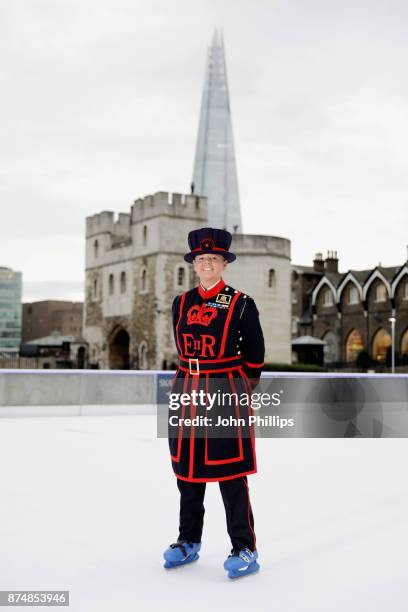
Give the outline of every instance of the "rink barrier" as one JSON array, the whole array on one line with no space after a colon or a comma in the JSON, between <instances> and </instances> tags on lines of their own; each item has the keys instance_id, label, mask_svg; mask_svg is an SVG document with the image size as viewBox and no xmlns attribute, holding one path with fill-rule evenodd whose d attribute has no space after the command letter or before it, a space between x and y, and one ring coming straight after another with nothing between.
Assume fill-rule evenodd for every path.
<instances>
[{"instance_id":1,"label":"rink barrier","mask_svg":"<svg viewBox=\"0 0 408 612\"><path fill-rule=\"evenodd\" d=\"M302 436L329 437L366 435L370 437L405 437L408 433L408 374L320 373L286 372L267 372L262 375L261 383L256 390L282 392L281 416L294 415L297 426L292 431L280 432L276 427L265 429L259 437L297 437ZM158 415L158 436L165 435L166 422L161 423L163 415L167 414L169 389L174 375L174 371L106 370L4 370L0 371L0 417L92 416L147 415Z\"/></svg>"}]
</instances>

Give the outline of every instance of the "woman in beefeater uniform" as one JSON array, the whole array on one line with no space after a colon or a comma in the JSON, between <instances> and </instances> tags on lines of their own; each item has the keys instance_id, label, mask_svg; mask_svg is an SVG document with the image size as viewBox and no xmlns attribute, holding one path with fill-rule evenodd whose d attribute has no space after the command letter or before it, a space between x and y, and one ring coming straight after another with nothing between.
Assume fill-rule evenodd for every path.
<instances>
[{"instance_id":1,"label":"woman in beefeater uniform","mask_svg":"<svg viewBox=\"0 0 408 612\"><path fill-rule=\"evenodd\" d=\"M181 496L179 538L164 553L166 568L183 565L197 559L201 545L204 511L203 501L207 482L218 481L226 511L227 527L233 549L224 564L230 578L236 578L258 570L256 543L253 518L246 475L257 472L253 426L248 423L248 417L252 414L248 399L259 380L264 363L264 341L257 308L251 297L223 282L222 271L237 258L229 249L233 237L225 229L203 228L189 232L188 239L190 250L183 258L192 264L200 280L199 286L175 298L172 309L174 335L180 362L172 387L172 394L190 394L192 401L178 410L177 426L169 428L169 442L172 464ZM213 405L208 398L218 398L224 393L232 395L231 403L214 400ZM186 426L183 420L201 417L200 426ZM220 418L227 418L230 425L226 430L216 426ZM205 394L205 401L197 401L200 392ZM242 401L233 401L236 396Z\"/></svg>"}]
</instances>

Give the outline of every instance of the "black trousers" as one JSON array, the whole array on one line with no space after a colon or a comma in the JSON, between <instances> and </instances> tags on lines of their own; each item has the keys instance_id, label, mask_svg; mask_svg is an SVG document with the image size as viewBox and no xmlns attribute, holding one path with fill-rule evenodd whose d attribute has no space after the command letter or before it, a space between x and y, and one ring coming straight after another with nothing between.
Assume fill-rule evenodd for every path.
<instances>
[{"instance_id":1,"label":"black trousers","mask_svg":"<svg viewBox=\"0 0 408 612\"><path fill-rule=\"evenodd\" d=\"M227 530L233 547L236 551L247 547L252 551L256 549L256 539L254 531L254 521L249 496L247 477L245 476L223 481L218 481L226 513ZM188 540L196 543L201 542L205 509L204 502L206 483L194 482L188 482L177 478L177 483L180 493L180 513L179 540Z\"/></svg>"}]
</instances>

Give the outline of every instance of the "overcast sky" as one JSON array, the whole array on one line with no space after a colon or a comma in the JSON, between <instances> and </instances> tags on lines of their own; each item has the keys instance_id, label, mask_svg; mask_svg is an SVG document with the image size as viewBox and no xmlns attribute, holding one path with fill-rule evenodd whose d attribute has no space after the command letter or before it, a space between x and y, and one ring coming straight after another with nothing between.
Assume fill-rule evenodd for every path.
<instances>
[{"instance_id":1,"label":"overcast sky","mask_svg":"<svg viewBox=\"0 0 408 612\"><path fill-rule=\"evenodd\" d=\"M317 251L338 250L341 271L384 265L400 265L406 260L408 239L408 3L404 0L293 0L3 0L0 6L1 107L0 170L0 264L23 271L23 298L29 300L50 297L72 299L83 298L85 217L103 210L128 212L134 199L158 191L188 192L192 174L206 53L215 26L223 27L244 229L245 233L264 233L290 238L293 263L309 265Z\"/></svg>"}]
</instances>

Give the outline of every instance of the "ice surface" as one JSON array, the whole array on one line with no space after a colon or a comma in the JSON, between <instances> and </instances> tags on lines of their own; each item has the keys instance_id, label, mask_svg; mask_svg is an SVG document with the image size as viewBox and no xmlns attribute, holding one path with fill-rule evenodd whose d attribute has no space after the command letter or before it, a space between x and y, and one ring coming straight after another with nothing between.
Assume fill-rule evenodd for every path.
<instances>
[{"instance_id":1,"label":"ice surface","mask_svg":"<svg viewBox=\"0 0 408 612\"><path fill-rule=\"evenodd\" d=\"M60 417L0 419L1 502L0 507L0 589L70 589L71 612L186 611L271 610L297 612L407 611L408 607L407 571L408 563L408 447L405 439L263 439L257 440L258 474L249 478L261 568L260 573L237 582L228 581L222 565L230 549L221 497L216 483L207 484L205 528L199 562L169 572L162 568L162 551L177 538L178 492L169 459L166 440L156 438L155 416L109 416L101 417Z\"/></svg>"}]
</instances>

